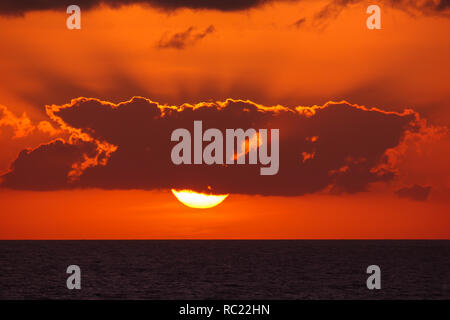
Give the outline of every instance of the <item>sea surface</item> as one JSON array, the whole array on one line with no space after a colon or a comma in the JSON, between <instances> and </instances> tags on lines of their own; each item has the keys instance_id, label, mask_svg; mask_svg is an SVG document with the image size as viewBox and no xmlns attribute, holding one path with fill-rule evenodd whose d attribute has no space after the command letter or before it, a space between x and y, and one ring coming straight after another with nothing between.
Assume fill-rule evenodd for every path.
<instances>
[{"instance_id":1,"label":"sea surface","mask_svg":"<svg viewBox=\"0 0 450 320\"><path fill-rule=\"evenodd\" d=\"M286 240L247 240L194 240L145 240L141 241L0 241L0 299L450 299L450 241L396 241ZM81 290L68 290L66 286L67 275L66 270L69 265L78 265L81 269ZM366 270L369 265L378 265L381 269L381 290L368 290L366 286L367 275Z\"/></svg>"}]
</instances>

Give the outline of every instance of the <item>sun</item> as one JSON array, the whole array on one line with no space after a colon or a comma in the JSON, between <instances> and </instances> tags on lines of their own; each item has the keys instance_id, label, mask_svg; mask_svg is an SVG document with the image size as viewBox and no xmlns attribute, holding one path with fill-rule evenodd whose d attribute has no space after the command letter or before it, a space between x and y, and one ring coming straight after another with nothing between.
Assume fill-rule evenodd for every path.
<instances>
[{"instance_id":1,"label":"sun","mask_svg":"<svg viewBox=\"0 0 450 320\"><path fill-rule=\"evenodd\" d=\"M185 205L192 208L198 208L205 209L214 207L218 205L224 201L230 194L218 195L213 195L195 192L195 191L185 189L183 190L179 190L171 189L172 192L179 201Z\"/></svg>"}]
</instances>

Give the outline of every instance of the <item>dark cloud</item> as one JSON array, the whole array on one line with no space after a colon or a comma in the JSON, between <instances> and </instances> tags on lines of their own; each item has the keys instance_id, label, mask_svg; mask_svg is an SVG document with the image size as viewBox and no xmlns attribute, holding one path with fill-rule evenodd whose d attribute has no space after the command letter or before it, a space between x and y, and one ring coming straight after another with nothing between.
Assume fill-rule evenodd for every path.
<instances>
[{"instance_id":1,"label":"dark cloud","mask_svg":"<svg viewBox=\"0 0 450 320\"><path fill-rule=\"evenodd\" d=\"M426 201L431 191L432 186L426 186L424 187L416 184L415 186L402 188L396 191L396 193L399 197L412 199L418 201Z\"/></svg>"},{"instance_id":2,"label":"dark cloud","mask_svg":"<svg viewBox=\"0 0 450 320\"><path fill-rule=\"evenodd\" d=\"M398 146L407 130L416 130L417 115L411 111L401 113L387 112L377 109L368 109L347 103L329 103L320 107L299 107L295 109L278 106L269 108L261 106L249 101L233 100L176 107L162 106L147 99L137 98L116 105L95 99L79 98L62 107L55 106L49 107L48 112L51 118L73 134L75 141L63 143L59 140L31 151L24 151L13 164L10 172L2 177L4 187L33 190L94 187L106 189L149 189L188 188L205 192L209 186L217 193L231 193L291 196L317 192L327 189L337 193L365 191L370 183L391 180L395 173L382 167L387 161L385 151ZM174 165L171 160L171 150L176 143L170 140L172 131L178 128L186 128L193 132L193 120L203 120L203 131L209 128L217 128L224 132L228 128L280 129L280 162L278 175L260 176L260 165Z\"/></svg>"},{"instance_id":3,"label":"dark cloud","mask_svg":"<svg viewBox=\"0 0 450 320\"><path fill-rule=\"evenodd\" d=\"M382 6L396 8L408 12L412 14L417 13L421 13L427 15L432 15L438 13L448 13L450 6L450 0L380 0L373 3L383 7ZM338 16L341 10L351 5L361 3L369 5L367 1L359 0L332 0L317 13L316 18L332 18Z\"/></svg>"},{"instance_id":4,"label":"dark cloud","mask_svg":"<svg viewBox=\"0 0 450 320\"><path fill-rule=\"evenodd\" d=\"M95 143L80 142L67 143L60 139L58 139L50 143L44 144L33 150L23 150L19 155L12 165L10 172L6 174L7 179L3 182L3 186L15 188L19 185L19 189L46 190L65 189L71 187L68 183L70 179L69 173L72 171L75 164L83 160L83 155L93 155L97 152Z\"/></svg>"},{"instance_id":5,"label":"dark cloud","mask_svg":"<svg viewBox=\"0 0 450 320\"><path fill-rule=\"evenodd\" d=\"M23 15L27 12L31 11L48 10L54 10L65 11L68 6L74 4L79 6L84 10L89 10L100 5L105 5L114 8L134 4L138 4L147 5L159 9L172 11L180 8L199 9L226 11L237 11L260 7L268 3L285 2L302 2L306 0L78 0L75 2L67 0L17 0L13 1L0 1L0 14L7 15ZM413 14L419 13L428 15L441 14L449 15L450 0L378 0L377 4L385 5L403 10ZM315 16L315 21L330 19L338 16L342 10L350 5L358 3L362 3L366 4L366 1L358 0L330 0Z\"/></svg>"},{"instance_id":6,"label":"dark cloud","mask_svg":"<svg viewBox=\"0 0 450 320\"><path fill-rule=\"evenodd\" d=\"M8 15L22 15L29 11L48 10L56 10L65 11L68 6L74 4L78 5L83 10L88 10L96 7L100 5L105 5L114 8L132 4L142 4L165 10L175 10L181 8L218 10L223 11L238 11L258 7L270 2L281 1L296 1L294 0L79 0L75 1L61 0L42 0L38 1L32 0L17 0L13 1L0 1L0 13Z\"/></svg>"},{"instance_id":7,"label":"dark cloud","mask_svg":"<svg viewBox=\"0 0 450 320\"><path fill-rule=\"evenodd\" d=\"M176 33L168 37L164 36L158 41L157 47L161 49L171 48L178 49L183 49L189 46L193 45L205 37L209 34L214 33L215 29L213 25L209 26L202 31L196 31L196 27L192 26L182 32Z\"/></svg>"},{"instance_id":8,"label":"dark cloud","mask_svg":"<svg viewBox=\"0 0 450 320\"><path fill-rule=\"evenodd\" d=\"M438 15L450 17L450 0L379 0L373 3L378 5L382 8L394 8L408 13L412 15L425 15L427 16ZM356 4L369 5L368 1L358 0L331 0L316 13L315 13L311 20L312 26L316 28L324 28L332 20L337 18L341 14L344 9ZM302 21L301 23L303 26L305 18L303 17L296 22Z\"/></svg>"}]
</instances>

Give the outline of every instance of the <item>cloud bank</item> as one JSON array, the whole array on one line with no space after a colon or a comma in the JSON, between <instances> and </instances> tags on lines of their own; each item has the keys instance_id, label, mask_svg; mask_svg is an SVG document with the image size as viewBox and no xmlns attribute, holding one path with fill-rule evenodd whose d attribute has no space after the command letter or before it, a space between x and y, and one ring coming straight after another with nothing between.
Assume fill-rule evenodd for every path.
<instances>
[{"instance_id":1,"label":"cloud bank","mask_svg":"<svg viewBox=\"0 0 450 320\"><path fill-rule=\"evenodd\" d=\"M207 0L77 0L75 4L74 1L48 0L35 1L23 0L18 0L14 1L0 1L0 13L6 15L22 15L29 11L52 10L65 11L68 6L74 4L78 5L83 10L89 10L97 7L103 5L115 8L128 5L136 4L147 5L156 8L170 11L182 8L215 10L226 11L236 11L249 9L258 7L270 2L283 1L297 1L295 0Z\"/></svg>"},{"instance_id":2,"label":"cloud bank","mask_svg":"<svg viewBox=\"0 0 450 320\"><path fill-rule=\"evenodd\" d=\"M199 10L217 10L226 12L233 11L239 11L253 8L257 8L269 3L286 2L305 2L305 0L77 0L76 2L63 0L43 0L39 1L25 0L17 0L13 1L0 1L0 14L7 15L23 15L29 11L52 10L65 11L68 6L74 4L79 6L84 10L89 10L102 5L114 8L135 4L147 5L159 9L171 11L184 8ZM376 3L392 7L414 14L419 13L427 15L441 14L448 15L450 7L450 0L380 0ZM315 19L327 19L335 17L339 15L341 11L350 5L360 3L366 4L366 1L358 0L331 0L316 14Z\"/></svg>"},{"instance_id":3,"label":"cloud bank","mask_svg":"<svg viewBox=\"0 0 450 320\"><path fill-rule=\"evenodd\" d=\"M380 109L370 109L345 102L330 102L322 106L288 108L281 106L267 107L250 101L228 99L222 102L204 102L194 105L168 106L140 97L135 97L128 101L116 104L90 98L79 98L66 105L46 107L48 116L72 136L67 141L59 139L31 150L23 150L13 163L9 172L2 176L2 187L31 190L53 190L75 188L132 189L151 190L155 189L186 188L217 193L229 193L294 196L324 191L336 193L353 193L365 191L371 183L391 181L397 173L386 165L388 159L386 152L399 145L407 132L416 132L421 124L415 111L407 110L402 113L384 111ZM171 151L176 142L171 142L171 132L178 128L186 128L192 132L194 120L203 120L203 132L209 128L217 128L224 132L228 128L280 129L280 167L277 175L263 177L259 173L259 165L174 165L171 160Z\"/></svg>"}]
</instances>

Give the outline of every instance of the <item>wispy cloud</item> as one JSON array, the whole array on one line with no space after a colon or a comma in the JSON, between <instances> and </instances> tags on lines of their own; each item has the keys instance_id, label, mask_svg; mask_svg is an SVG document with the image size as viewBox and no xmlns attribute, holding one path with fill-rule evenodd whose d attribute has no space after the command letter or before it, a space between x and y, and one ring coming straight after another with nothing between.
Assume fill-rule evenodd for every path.
<instances>
[{"instance_id":1,"label":"wispy cloud","mask_svg":"<svg viewBox=\"0 0 450 320\"><path fill-rule=\"evenodd\" d=\"M215 27L212 25L209 26L202 31L197 31L196 27L192 26L185 30L181 32L175 33L169 36L163 36L157 44L157 48L164 49L171 48L180 50L193 45L199 41L204 38L209 34L215 32Z\"/></svg>"}]
</instances>

